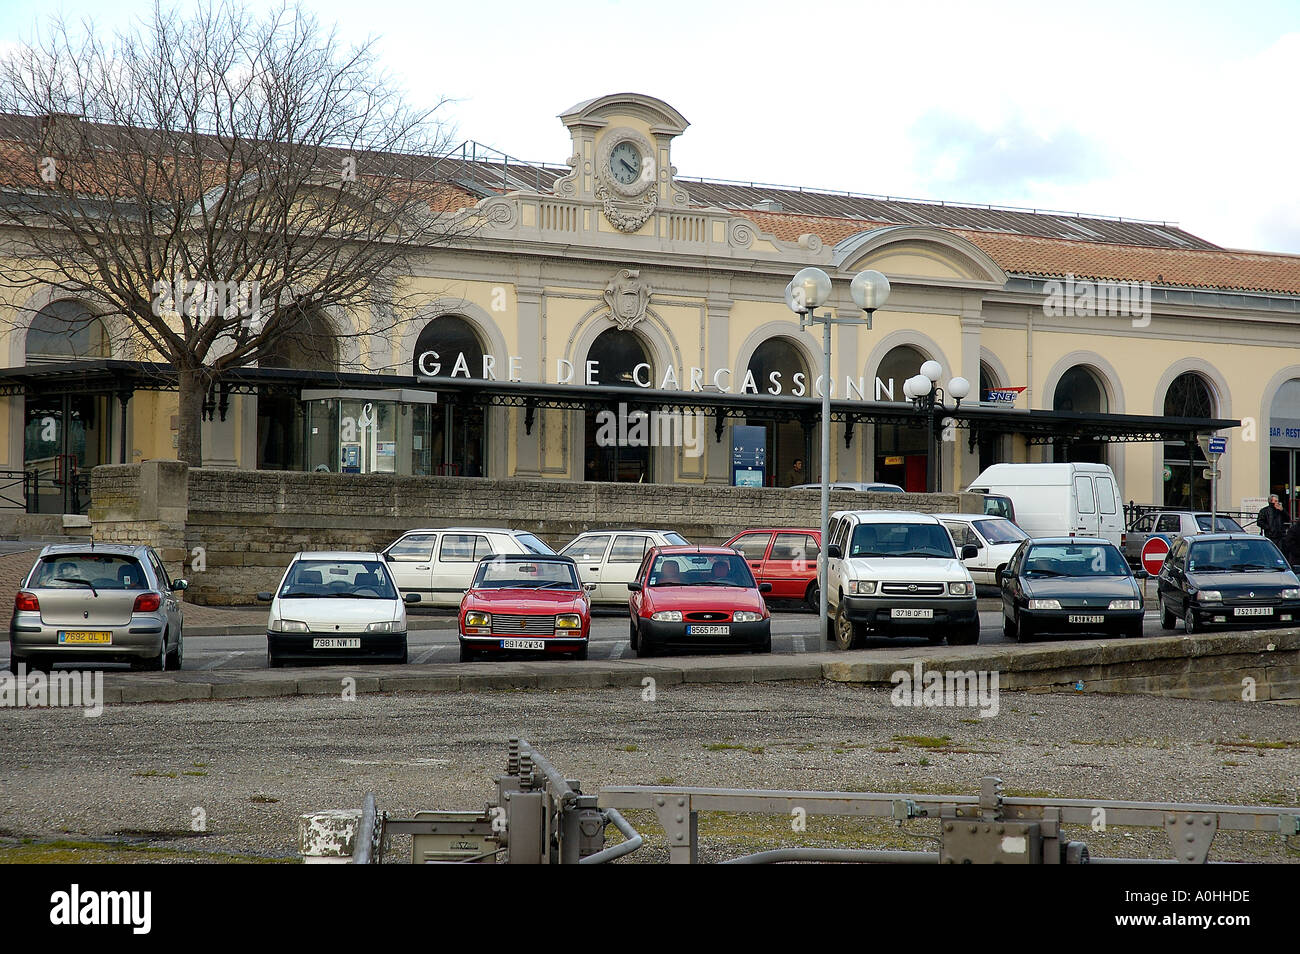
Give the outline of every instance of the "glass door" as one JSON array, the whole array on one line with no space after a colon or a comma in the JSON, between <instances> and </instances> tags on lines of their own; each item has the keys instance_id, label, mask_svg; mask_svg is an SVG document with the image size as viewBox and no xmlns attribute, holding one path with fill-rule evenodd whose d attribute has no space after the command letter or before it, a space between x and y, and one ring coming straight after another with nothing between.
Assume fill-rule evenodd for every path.
<instances>
[{"instance_id":1,"label":"glass door","mask_svg":"<svg viewBox=\"0 0 1300 954\"><path fill-rule=\"evenodd\" d=\"M34 512L59 513L85 513L89 504L89 477L93 467L110 462L111 422L112 406L106 395L65 394L36 397L26 401L25 415L24 468L33 484L31 505Z\"/></svg>"}]
</instances>

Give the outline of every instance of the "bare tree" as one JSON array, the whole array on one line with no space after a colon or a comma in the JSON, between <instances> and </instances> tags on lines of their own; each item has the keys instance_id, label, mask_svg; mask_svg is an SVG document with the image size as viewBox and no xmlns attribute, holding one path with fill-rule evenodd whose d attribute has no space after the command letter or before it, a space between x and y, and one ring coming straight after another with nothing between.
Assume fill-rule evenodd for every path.
<instances>
[{"instance_id":1,"label":"bare tree","mask_svg":"<svg viewBox=\"0 0 1300 954\"><path fill-rule=\"evenodd\" d=\"M0 205L4 257L19 263L3 280L20 286L48 286L98 303L134 343L137 356L167 363L179 384L178 457L195 465L202 463L201 420L204 398L219 375L311 340L303 332L331 312L379 317L368 333L384 334L404 318L393 288L423 250L457 241L473 227L460 209L474 201L435 176L435 160L448 146L447 131L436 115L445 101L418 110L375 64L374 41L346 49L299 7L283 7L258 20L238 6L205 4L186 17L156 5L146 21L106 43L88 23L76 32L56 18L47 33L0 63L0 145L11 159ZM336 336L359 333L336 325Z\"/></svg>"}]
</instances>

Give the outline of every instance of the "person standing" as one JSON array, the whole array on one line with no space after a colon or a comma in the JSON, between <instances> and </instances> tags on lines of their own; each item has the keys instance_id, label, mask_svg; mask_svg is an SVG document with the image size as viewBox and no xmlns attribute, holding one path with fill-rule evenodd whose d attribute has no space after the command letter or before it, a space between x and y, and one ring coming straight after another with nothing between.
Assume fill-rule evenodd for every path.
<instances>
[{"instance_id":1,"label":"person standing","mask_svg":"<svg viewBox=\"0 0 1300 954\"><path fill-rule=\"evenodd\" d=\"M794 486L806 482L806 473L804 469L804 462L802 458L796 458L793 462L791 470L786 473L785 487Z\"/></svg>"},{"instance_id":2,"label":"person standing","mask_svg":"<svg viewBox=\"0 0 1300 954\"><path fill-rule=\"evenodd\" d=\"M1293 566L1300 564L1300 521L1294 521L1289 526L1283 538L1282 545L1282 551L1289 564Z\"/></svg>"},{"instance_id":3,"label":"person standing","mask_svg":"<svg viewBox=\"0 0 1300 954\"><path fill-rule=\"evenodd\" d=\"M1278 495L1272 494L1269 498L1268 505L1260 510L1257 516L1257 523L1262 534L1277 545L1285 554L1284 538L1288 523L1287 516L1280 503Z\"/></svg>"}]
</instances>

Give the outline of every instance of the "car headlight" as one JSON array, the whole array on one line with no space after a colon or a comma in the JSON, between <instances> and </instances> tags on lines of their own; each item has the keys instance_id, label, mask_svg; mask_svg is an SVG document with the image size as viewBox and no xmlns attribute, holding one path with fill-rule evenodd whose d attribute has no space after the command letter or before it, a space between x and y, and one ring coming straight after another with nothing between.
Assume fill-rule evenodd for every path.
<instances>
[{"instance_id":1,"label":"car headlight","mask_svg":"<svg viewBox=\"0 0 1300 954\"><path fill-rule=\"evenodd\" d=\"M876 591L876 581L850 581L848 585L848 593L855 595L873 595Z\"/></svg>"},{"instance_id":2,"label":"car headlight","mask_svg":"<svg viewBox=\"0 0 1300 954\"><path fill-rule=\"evenodd\" d=\"M304 633L310 630L305 622L290 620L275 619L271 623L270 629L274 632L297 633Z\"/></svg>"},{"instance_id":3,"label":"car headlight","mask_svg":"<svg viewBox=\"0 0 1300 954\"><path fill-rule=\"evenodd\" d=\"M1031 599L1029 602L1029 609L1034 610L1060 610L1061 607L1058 599Z\"/></svg>"},{"instance_id":4,"label":"car headlight","mask_svg":"<svg viewBox=\"0 0 1300 954\"><path fill-rule=\"evenodd\" d=\"M1288 588L1282 590L1280 596L1283 599L1300 599L1300 588Z\"/></svg>"},{"instance_id":5,"label":"car headlight","mask_svg":"<svg viewBox=\"0 0 1300 954\"><path fill-rule=\"evenodd\" d=\"M660 611L652 614L651 619L655 621L666 622L682 622L682 613L679 611Z\"/></svg>"},{"instance_id":6,"label":"car headlight","mask_svg":"<svg viewBox=\"0 0 1300 954\"><path fill-rule=\"evenodd\" d=\"M954 582L948 584L948 591L950 595L959 596L969 595L970 591L970 584L963 582Z\"/></svg>"},{"instance_id":7,"label":"car headlight","mask_svg":"<svg viewBox=\"0 0 1300 954\"><path fill-rule=\"evenodd\" d=\"M580 614L567 614L557 616L555 622L555 629L579 630L582 626L582 620Z\"/></svg>"},{"instance_id":8,"label":"car headlight","mask_svg":"<svg viewBox=\"0 0 1300 954\"><path fill-rule=\"evenodd\" d=\"M465 614L465 625L471 627L486 627L491 625L491 617L489 613L475 611L471 611Z\"/></svg>"},{"instance_id":9,"label":"car headlight","mask_svg":"<svg viewBox=\"0 0 1300 954\"><path fill-rule=\"evenodd\" d=\"M733 621L738 622L756 622L763 619L762 613L750 611L738 611L733 614Z\"/></svg>"},{"instance_id":10,"label":"car headlight","mask_svg":"<svg viewBox=\"0 0 1300 954\"><path fill-rule=\"evenodd\" d=\"M395 621L385 621L383 622L373 622L368 625L366 631L370 633L392 633L401 631L399 622Z\"/></svg>"},{"instance_id":11,"label":"car headlight","mask_svg":"<svg viewBox=\"0 0 1300 954\"><path fill-rule=\"evenodd\" d=\"M1142 608L1141 602L1136 599L1117 599L1110 602L1107 608L1111 610L1137 610Z\"/></svg>"},{"instance_id":12,"label":"car headlight","mask_svg":"<svg viewBox=\"0 0 1300 954\"><path fill-rule=\"evenodd\" d=\"M1197 599L1202 602L1222 602L1221 591L1211 590L1199 590L1196 594Z\"/></svg>"}]
</instances>

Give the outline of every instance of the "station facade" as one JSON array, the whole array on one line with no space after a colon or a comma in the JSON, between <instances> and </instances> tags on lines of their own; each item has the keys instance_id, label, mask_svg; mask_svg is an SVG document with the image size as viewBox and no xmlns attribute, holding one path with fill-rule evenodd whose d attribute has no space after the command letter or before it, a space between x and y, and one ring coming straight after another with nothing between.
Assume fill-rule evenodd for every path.
<instances>
[{"instance_id":1,"label":"station facade","mask_svg":"<svg viewBox=\"0 0 1300 954\"><path fill-rule=\"evenodd\" d=\"M761 428L765 485L819 480L821 328L802 328L784 293L795 271L815 264L834 280L826 313L857 316L848 285L857 272L874 268L889 277L892 295L867 325L836 325L832 342L832 476L839 481L884 481L925 490L927 447L938 456L938 490L963 489L985 465L1003 461L1092 460L1112 466L1127 501L1209 507L1208 464L1196 438L1217 432L1229 441L1218 492L1219 509L1234 510L1273 491L1300 509L1300 256L1226 250L1168 223L912 201L679 177L671 151L689 123L672 106L643 94L617 94L586 101L561 114L572 144L565 164L528 164L469 147L446 162L474 228L464 242L428 253L394 287L422 302L410 318L379 334L369 314L321 313L261 363L214 388L204 426L204 465L214 467L709 484L732 483L736 428ZM28 475L28 506L48 512L85 510L85 476L95 464L175 457L177 399L166 373L91 303L31 289L4 291L0 383L0 442L6 473ZM939 362L939 388L958 375L972 383L968 398L935 411L935 444L902 387L928 361Z\"/></svg>"}]
</instances>

